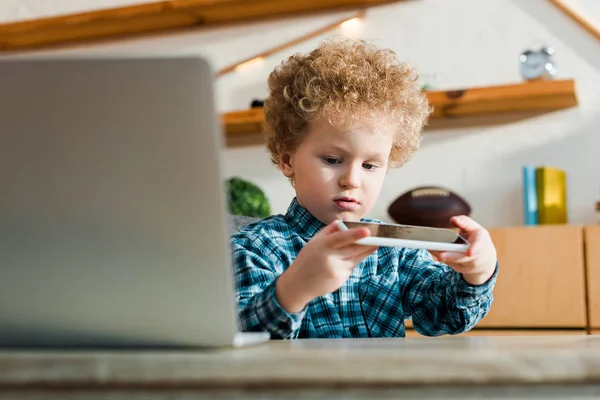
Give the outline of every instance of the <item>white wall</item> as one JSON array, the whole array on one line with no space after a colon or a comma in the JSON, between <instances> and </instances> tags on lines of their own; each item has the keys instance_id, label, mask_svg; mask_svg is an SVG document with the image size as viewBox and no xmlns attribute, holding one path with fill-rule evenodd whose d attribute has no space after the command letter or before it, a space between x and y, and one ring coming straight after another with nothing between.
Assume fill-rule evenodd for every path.
<instances>
[{"instance_id":1,"label":"white wall","mask_svg":"<svg viewBox=\"0 0 600 400\"><path fill-rule=\"evenodd\" d=\"M0 4L0 22L9 22L62 15L70 13L74 13L135 4L148 3L148 0L3 0Z\"/></svg>"},{"instance_id":2,"label":"white wall","mask_svg":"<svg viewBox=\"0 0 600 400\"><path fill-rule=\"evenodd\" d=\"M512 117L475 119L432 124L437 128L426 131L421 151L404 167L390 172L381 197L370 216L388 220L386 208L398 195L415 186L433 184L445 186L463 196L473 207L473 217L488 227L522 224L521 167L525 163L554 165L567 171L570 223L593 223L600 219L594 210L594 203L600 199L600 135L597 127L600 123L600 44L545 0L413 0L370 9L360 30L354 34L396 51L401 59L417 66L421 72L436 75L436 88L445 89L519 82L518 55L525 48L543 43L553 46L560 78L575 78L580 105L576 108L522 119ZM212 57L216 70L327 24L350 13L338 13L325 16L295 19L202 31L93 46L84 51L142 51L207 54ZM284 212L294 192L288 182L270 162L264 149L258 146L225 150L226 174L248 178L260 185L270 198L275 212ZM217 82L218 105L221 112L247 108L253 98L266 96L266 79L271 69L291 53L311 51L321 38L317 38L271 58L262 65L221 77ZM47 1L19 1L0 4L0 22L54 14ZM131 4L137 1L64 0L52 2L57 14L69 11L82 11L84 4L92 8L120 4ZM590 0L569 0L581 11L590 12L590 20L599 19L600 8L591 6Z\"/></svg>"}]
</instances>

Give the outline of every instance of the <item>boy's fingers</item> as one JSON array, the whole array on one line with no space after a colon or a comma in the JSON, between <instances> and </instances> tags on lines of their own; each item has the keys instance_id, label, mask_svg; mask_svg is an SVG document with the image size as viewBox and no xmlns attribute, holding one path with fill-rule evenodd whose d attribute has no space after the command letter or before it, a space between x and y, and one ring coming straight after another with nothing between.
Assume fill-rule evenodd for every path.
<instances>
[{"instance_id":1,"label":"boy's fingers","mask_svg":"<svg viewBox=\"0 0 600 400\"><path fill-rule=\"evenodd\" d=\"M315 235L314 237L324 236L335 232L339 231L339 229L337 221L333 221L316 234Z\"/></svg>"},{"instance_id":2,"label":"boy's fingers","mask_svg":"<svg viewBox=\"0 0 600 400\"><path fill-rule=\"evenodd\" d=\"M355 253L349 257L346 258L346 260L351 261L353 265L354 266L359 265L358 264L371 254L376 251L377 251L378 247L376 246L365 246L359 245L360 247L364 247L365 249L356 253Z\"/></svg>"},{"instance_id":3,"label":"boy's fingers","mask_svg":"<svg viewBox=\"0 0 600 400\"><path fill-rule=\"evenodd\" d=\"M447 265L455 271L462 274L464 271L465 273L465 267L462 265L460 264L448 263L445 265Z\"/></svg>"},{"instance_id":4,"label":"boy's fingers","mask_svg":"<svg viewBox=\"0 0 600 400\"><path fill-rule=\"evenodd\" d=\"M438 260L440 259L440 256L442 252L441 251L429 250L429 252L432 256Z\"/></svg>"},{"instance_id":5,"label":"boy's fingers","mask_svg":"<svg viewBox=\"0 0 600 400\"><path fill-rule=\"evenodd\" d=\"M362 245L358 244L352 244L343 247L343 248L338 249L339 254L341 255L343 259L349 259L353 257L358 254L362 254L366 252L372 252L372 249L377 249L379 246Z\"/></svg>"},{"instance_id":6,"label":"boy's fingers","mask_svg":"<svg viewBox=\"0 0 600 400\"><path fill-rule=\"evenodd\" d=\"M465 254L468 256L473 256L479 253L480 252L479 250L482 246L481 242L478 238L481 236L476 233L471 239L471 244L467 250Z\"/></svg>"},{"instance_id":7,"label":"boy's fingers","mask_svg":"<svg viewBox=\"0 0 600 400\"><path fill-rule=\"evenodd\" d=\"M470 233L482 228L479 224L469 217L462 215L451 218L451 222L457 227L466 232Z\"/></svg>"},{"instance_id":8,"label":"boy's fingers","mask_svg":"<svg viewBox=\"0 0 600 400\"><path fill-rule=\"evenodd\" d=\"M324 239L324 244L328 247L334 249L338 249L342 247L347 246L354 243L358 240L363 238L369 236L370 232L367 228L355 228L347 231L339 232L330 235Z\"/></svg>"},{"instance_id":9,"label":"boy's fingers","mask_svg":"<svg viewBox=\"0 0 600 400\"><path fill-rule=\"evenodd\" d=\"M472 261L474 257L468 255L464 253L448 252L440 252L438 256L437 255L438 260L444 263L449 264L463 264Z\"/></svg>"},{"instance_id":10,"label":"boy's fingers","mask_svg":"<svg viewBox=\"0 0 600 400\"><path fill-rule=\"evenodd\" d=\"M470 245L465 254L468 256L473 256L480 253L482 248L485 248L486 242L490 240L486 230L480 229L469 235L467 240L470 240Z\"/></svg>"}]
</instances>

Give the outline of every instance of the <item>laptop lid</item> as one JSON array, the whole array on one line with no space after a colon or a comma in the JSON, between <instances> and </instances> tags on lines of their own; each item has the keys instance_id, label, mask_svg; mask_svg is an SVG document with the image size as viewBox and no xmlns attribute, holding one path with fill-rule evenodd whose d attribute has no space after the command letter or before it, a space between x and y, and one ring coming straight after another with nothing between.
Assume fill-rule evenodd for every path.
<instances>
[{"instance_id":1,"label":"laptop lid","mask_svg":"<svg viewBox=\"0 0 600 400\"><path fill-rule=\"evenodd\" d=\"M221 166L221 135L213 97L213 74L207 61L198 57L152 58L55 58L0 60L0 188L0 345L184 346L223 345L231 343L237 330L237 323Z\"/></svg>"}]
</instances>

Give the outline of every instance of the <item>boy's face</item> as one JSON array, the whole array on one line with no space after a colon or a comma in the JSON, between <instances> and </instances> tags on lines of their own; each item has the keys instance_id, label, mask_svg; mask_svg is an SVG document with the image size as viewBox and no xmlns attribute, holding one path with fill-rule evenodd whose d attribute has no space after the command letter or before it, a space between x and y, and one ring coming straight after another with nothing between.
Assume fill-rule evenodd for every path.
<instances>
[{"instance_id":1,"label":"boy's face","mask_svg":"<svg viewBox=\"0 0 600 400\"><path fill-rule=\"evenodd\" d=\"M337 219L352 220L359 220L372 208L380 192L387 170L388 160L393 140L393 133L390 125L382 122L374 123L367 120L361 120L349 126L332 126L324 118L310 126L308 133L294 153L280 154L280 166L285 176L293 178L297 199L309 212L322 222L327 224Z\"/></svg>"}]
</instances>

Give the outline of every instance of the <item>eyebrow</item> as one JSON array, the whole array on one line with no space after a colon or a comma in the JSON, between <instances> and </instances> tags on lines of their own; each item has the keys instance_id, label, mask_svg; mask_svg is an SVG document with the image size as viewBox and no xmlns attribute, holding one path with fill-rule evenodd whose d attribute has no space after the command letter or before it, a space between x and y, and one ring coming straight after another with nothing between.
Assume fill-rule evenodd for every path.
<instances>
[{"instance_id":1,"label":"eyebrow","mask_svg":"<svg viewBox=\"0 0 600 400\"><path fill-rule=\"evenodd\" d=\"M333 144L335 145L330 145L331 149L342 152L343 153L348 153L348 149L347 148L343 146Z\"/></svg>"},{"instance_id":2,"label":"eyebrow","mask_svg":"<svg viewBox=\"0 0 600 400\"><path fill-rule=\"evenodd\" d=\"M338 151L344 154L348 154L349 153L348 149L344 147L339 145L333 144L334 145L330 145L330 149L337 151ZM383 163L384 157L385 159L384 155L373 153L375 154L371 154L365 159L369 160L382 161Z\"/></svg>"}]
</instances>

